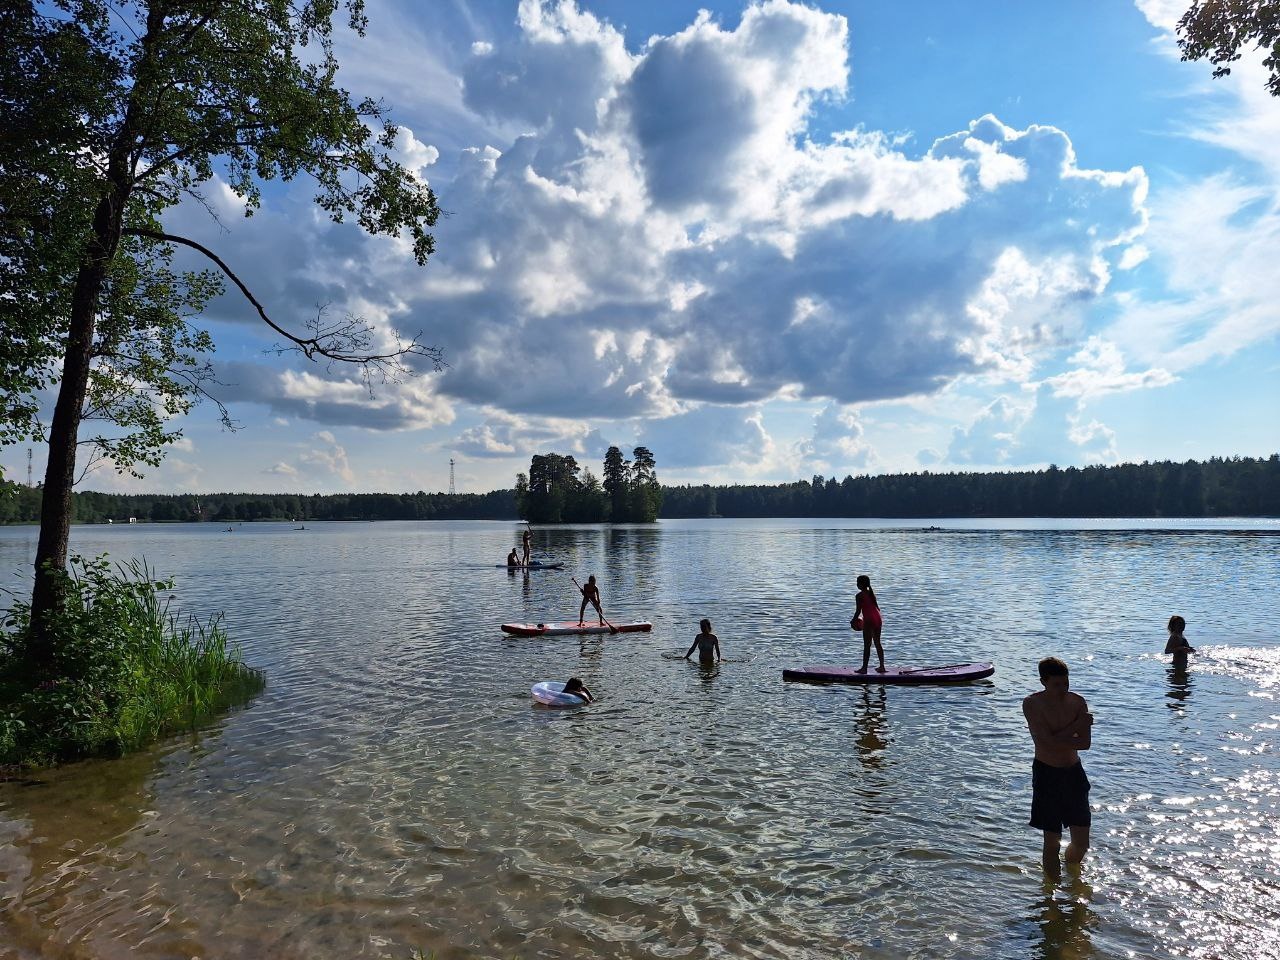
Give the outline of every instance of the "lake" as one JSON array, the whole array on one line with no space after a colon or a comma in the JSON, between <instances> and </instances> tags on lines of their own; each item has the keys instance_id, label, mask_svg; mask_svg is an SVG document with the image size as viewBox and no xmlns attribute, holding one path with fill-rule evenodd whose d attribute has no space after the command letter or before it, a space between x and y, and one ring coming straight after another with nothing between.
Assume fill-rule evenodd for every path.
<instances>
[{"instance_id":1,"label":"lake","mask_svg":"<svg viewBox=\"0 0 1280 960\"><path fill-rule=\"evenodd\" d=\"M122 760L84 763L0 784L0 958L341 958L479 957L730 958L1280 958L1280 614L1280 521L1027 521L693 520L535 530L535 552L567 561L566 570L514 574L496 568L520 534L514 522L278 524L76 527L72 552L146 558L160 576L175 576L180 607L203 616L224 610L227 629L269 684L255 702L207 729ZM1031 744L1020 709L1043 655L1063 656L1097 720L1085 765L1093 785L1093 846L1082 872L1046 881L1029 817ZM888 660L922 665L992 660L991 679L957 687L855 688L783 683L784 666L859 663L862 646L848 628L857 574L868 573L880 598ZM651 619L648 635L506 639L500 622L577 618L578 580L596 573L609 619ZM0 584L23 593L34 553L34 528L0 528ZM590 707L558 711L532 705L531 683L579 675L600 699ZM713 670L680 660L704 616L712 618L727 661ZM1186 673L1173 673L1161 653L1172 613L1184 615L1196 654Z\"/></svg>"}]
</instances>

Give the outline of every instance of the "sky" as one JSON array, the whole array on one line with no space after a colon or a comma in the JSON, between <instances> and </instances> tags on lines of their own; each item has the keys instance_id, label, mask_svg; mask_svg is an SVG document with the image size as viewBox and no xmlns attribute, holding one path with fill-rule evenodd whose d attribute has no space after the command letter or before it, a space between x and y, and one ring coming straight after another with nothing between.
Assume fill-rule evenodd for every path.
<instances>
[{"instance_id":1,"label":"sky","mask_svg":"<svg viewBox=\"0 0 1280 960\"><path fill-rule=\"evenodd\" d=\"M250 286L275 320L298 329L320 308L369 320L384 343L399 332L442 348L448 367L366 392L355 373L269 352L276 340L233 288L201 318L217 342L218 393L240 428L226 432L209 403L188 414L163 465L136 478L100 464L80 490L306 492L447 490L452 459L459 493L510 487L535 453L570 453L598 475L606 447L650 447L663 483L766 483L851 474L991 470L1271 454L1280 449L1280 113L1253 57L1219 80L1208 63L1181 63L1173 30L1182 2L1028 4L1017 0L702 4L659 0L368 2L368 34L339 36L340 83L356 97L381 97L401 127L396 156L433 187L446 214L433 229L438 251L418 268L405 242L330 223L314 206L306 183L271 184L252 219L220 180L167 218L167 227L214 247ZM0 450L5 475L26 478L26 448Z\"/></svg>"}]
</instances>

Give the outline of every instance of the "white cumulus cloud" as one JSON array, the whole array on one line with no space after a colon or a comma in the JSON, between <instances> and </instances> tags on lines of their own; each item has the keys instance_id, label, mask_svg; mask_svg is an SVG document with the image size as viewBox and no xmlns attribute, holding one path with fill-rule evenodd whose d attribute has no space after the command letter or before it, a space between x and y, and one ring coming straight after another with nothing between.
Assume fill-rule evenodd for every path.
<instances>
[{"instance_id":1,"label":"white cumulus cloud","mask_svg":"<svg viewBox=\"0 0 1280 960\"><path fill-rule=\"evenodd\" d=\"M902 139L863 129L818 133L818 113L848 96L850 39L846 18L802 3L774 0L748 5L734 22L700 14L683 28L629 47L620 28L571 2L522 1L514 25L471 23L458 68L459 108L488 125L487 134L450 153L441 137L403 127L396 148L434 187L450 215L435 226L439 250L425 269L414 268L401 240L370 239L317 218L301 192L271 197L251 223L236 225L236 259L264 303L288 305L281 318L295 324L321 304L366 316L388 332L419 333L445 351L448 369L368 397L356 380L297 366L281 372L239 360L221 366L231 401L264 404L277 416L335 426L411 429L452 422L457 403L484 411L485 420L456 436L459 454L490 458L526 454L543 428L573 439L557 422L654 420L648 433L662 436L681 424L720 424L728 436L675 456L686 462L757 463L770 442L757 405L780 397L832 402L835 425L859 402L925 396L961 379L1027 380L1044 357L1082 336L1081 312L1107 292L1112 269L1135 264L1134 244L1147 226L1145 174L1141 170L1103 171L1080 168L1067 132L1039 124L1017 129L987 115L914 154ZM815 449L813 458L856 465L864 450ZM229 297L217 306L220 320L253 320Z\"/></svg>"}]
</instances>

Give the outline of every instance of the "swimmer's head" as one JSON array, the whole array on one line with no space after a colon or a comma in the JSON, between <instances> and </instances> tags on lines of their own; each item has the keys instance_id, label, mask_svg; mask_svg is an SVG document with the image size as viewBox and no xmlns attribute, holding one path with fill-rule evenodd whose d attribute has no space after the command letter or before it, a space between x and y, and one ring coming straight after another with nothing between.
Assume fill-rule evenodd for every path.
<instances>
[{"instance_id":1,"label":"swimmer's head","mask_svg":"<svg viewBox=\"0 0 1280 960\"><path fill-rule=\"evenodd\" d=\"M864 574L857 577L856 583L859 589L869 589L871 585L869 576Z\"/></svg>"},{"instance_id":2,"label":"swimmer's head","mask_svg":"<svg viewBox=\"0 0 1280 960\"><path fill-rule=\"evenodd\" d=\"M711 630L711 622L708 618L704 618L700 620L700 629L705 633L709 633Z\"/></svg>"},{"instance_id":3,"label":"swimmer's head","mask_svg":"<svg viewBox=\"0 0 1280 960\"><path fill-rule=\"evenodd\" d=\"M1181 633L1185 630L1186 622L1184 618L1178 615L1173 615L1168 622L1167 628L1169 632Z\"/></svg>"}]
</instances>

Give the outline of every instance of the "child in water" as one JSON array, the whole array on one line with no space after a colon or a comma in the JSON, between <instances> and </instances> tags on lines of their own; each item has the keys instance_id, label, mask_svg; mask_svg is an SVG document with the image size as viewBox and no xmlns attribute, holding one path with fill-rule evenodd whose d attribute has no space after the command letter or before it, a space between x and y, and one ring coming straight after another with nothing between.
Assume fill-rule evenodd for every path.
<instances>
[{"instance_id":1,"label":"child in water","mask_svg":"<svg viewBox=\"0 0 1280 960\"><path fill-rule=\"evenodd\" d=\"M879 658L877 672L886 673L884 654L881 642L882 618L877 599L868 575L859 575L856 581L859 591L856 597L855 613L850 626L855 630L862 630L864 647L863 665L855 672L866 673L868 668L871 647L873 642Z\"/></svg>"},{"instance_id":2,"label":"child in water","mask_svg":"<svg viewBox=\"0 0 1280 960\"><path fill-rule=\"evenodd\" d=\"M563 692L581 697L585 702L589 703L594 701L594 697L581 679L573 677L564 685Z\"/></svg>"},{"instance_id":3,"label":"child in water","mask_svg":"<svg viewBox=\"0 0 1280 960\"><path fill-rule=\"evenodd\" d=\"M699 652L699 660L701 665L708 666L722 659L717 636L711 632L711 621L705 618L700 621L700 632L695 638L684 659L688 660L696 648Z\"/></svg>"},{"instance_id":4,"label":"child in water","mask_svg":"<svg viewBox=\"0 0 1280 960\"><path fill-rule=\"evenodd\" d=\"M1186 625L1185 618L1175 615L1170 618L1167 627L1169 637L1164 652L1173 655L1173 667L1178 668L1185 668L1187 664L1187 654L1196 652L1183 635Z\"/></svg>"}]
</instances>

